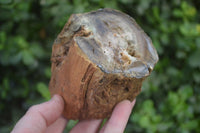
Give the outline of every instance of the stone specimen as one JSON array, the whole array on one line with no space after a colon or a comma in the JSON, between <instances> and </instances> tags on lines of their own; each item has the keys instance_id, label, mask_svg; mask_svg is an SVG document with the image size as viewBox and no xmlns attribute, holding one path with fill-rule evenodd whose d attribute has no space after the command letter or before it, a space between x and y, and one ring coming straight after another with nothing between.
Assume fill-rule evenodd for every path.
<instances>
[{"instance_id":1,"label":"stone specimen","mask_svg":"<svg viewBox=\"0 0 200 133\"><path fill-rule=\"evenodd\" d=\"M116 104L125 99L132 101L141 91L142 81L150 74L158 60L158 55L150 39L138 25L133 18L121 12L110 9L101 9L99 10L82 14L72 14L68 21L56 39L53 45L51 61L52 61L52 75L49 87L51 94L59 94L64 98L65 104L64 116L68 119L97 119L109 117L111 115L112 111Z\"/></svg>"}]
</instances>

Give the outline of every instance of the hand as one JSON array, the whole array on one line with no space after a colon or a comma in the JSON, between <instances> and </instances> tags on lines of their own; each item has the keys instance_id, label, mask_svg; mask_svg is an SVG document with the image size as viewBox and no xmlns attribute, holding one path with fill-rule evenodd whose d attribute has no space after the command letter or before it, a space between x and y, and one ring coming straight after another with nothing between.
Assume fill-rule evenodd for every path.
<instances>
[{"instance_id":1,"label":"hand","mask_svg":"<svg viewBox=\"0 0 200 133\"><path fill-rule=\"evenodd\" d=\"M61 116L64 108L64 102L61 96L57 95L55 95L50 101L37 105L32 106L27 112L18 122L11 133L62 133L68 121L69 120L67 120ZM98 132L103 133L123 133L130 115L132 109L135 103L135 99L132 103L127 100L120 102L115 108L110 118L100 130L99 128L101 124L102 120L85 120L81 121L75 125L70 132L71 133L94 133Z\"/></svg>"}]
</instances>

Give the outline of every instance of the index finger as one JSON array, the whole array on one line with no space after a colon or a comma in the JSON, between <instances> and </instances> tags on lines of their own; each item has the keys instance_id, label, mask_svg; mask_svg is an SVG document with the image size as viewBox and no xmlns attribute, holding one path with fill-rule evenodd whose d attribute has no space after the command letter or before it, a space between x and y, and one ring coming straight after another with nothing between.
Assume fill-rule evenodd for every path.
<instances>
[{"instance_id":1,"label":"index finger","mask_svg":"<svg viewBox=\"0 0 200 133\"><path fill-rule=\"evenodd\" d=\"M110 132L117 133L123 133L124 130L128 121L130 115L133 107L135 104L135 99L133 102L127 101L129 100L125 100L121 102L114 108L113 112L110 118L107 122L103 127L100 132L101 133L112 133Z\"/></svg>"}]
</instances>

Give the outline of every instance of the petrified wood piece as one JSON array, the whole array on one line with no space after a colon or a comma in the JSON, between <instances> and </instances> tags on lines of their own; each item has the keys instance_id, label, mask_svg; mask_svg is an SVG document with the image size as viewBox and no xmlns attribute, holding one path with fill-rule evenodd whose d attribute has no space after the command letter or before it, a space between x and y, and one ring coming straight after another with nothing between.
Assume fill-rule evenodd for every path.
<instances>
[{"instance_id":1,"label":"petrified wood piece","mask_svg":"<svg viewBox=\"0 0 200 133\"><path fill-rule=\"evenodd\" d=\"M51 61L52 61L52 75L49 87L51 94L59 94L65 99L65 107L64 116L69 119L94 119L109 117L115 105L122 100L127 99L131 101L138 95L141 90L142 81L150 74L158 60L158 56L156 51L152 44L151 40L137 24L133 18L121 12L110 9L102 9L97 11L81 14L75 14L71 16L68 22L58 36L53 45Z\"/></svg>"}]
</instances>

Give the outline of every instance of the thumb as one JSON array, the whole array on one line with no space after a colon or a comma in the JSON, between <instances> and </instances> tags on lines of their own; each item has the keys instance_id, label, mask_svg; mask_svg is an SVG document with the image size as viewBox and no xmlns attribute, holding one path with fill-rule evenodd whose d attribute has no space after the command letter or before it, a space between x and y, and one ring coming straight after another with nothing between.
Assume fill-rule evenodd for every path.
<instances>
[{"instance_id":1,"label":"thumb","mask_svg":"<svg viewBox=\"0 0 200 133\"><path fill-rule=\"evenodd\" d=\"M49 125L56 121L61 115L63 111L64 107L64 102L61 96L57 95L55 95L50 101L37 105L32 106L27 112L19 121L16 125L11 133L43 133Z\"/></svg>"}]
</instances>

